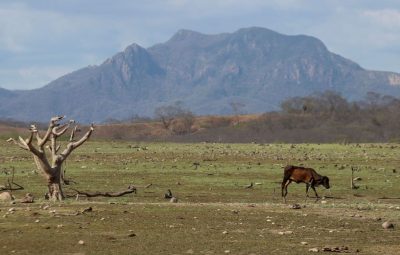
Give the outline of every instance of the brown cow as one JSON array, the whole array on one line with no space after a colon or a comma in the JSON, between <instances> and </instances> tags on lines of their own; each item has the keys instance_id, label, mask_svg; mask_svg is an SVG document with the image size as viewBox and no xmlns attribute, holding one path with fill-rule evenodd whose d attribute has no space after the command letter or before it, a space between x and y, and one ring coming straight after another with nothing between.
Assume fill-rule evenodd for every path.
<instances>
[{"instance_id":1,"label":"brown cow","mask_svg":"<svg viewBox=\"0 0 400 255\"><path fill-rule=\"evenodd\" d=\"M282 183L282 196L286 203L286 196L288 192L287 189L288 185L293 181L297 183L306 183L306 199L308 196L308 192L310 187L313 189L318 200L319 197L315 189L316 186L323 185L326 189L330 188L329 182L329 178L326 176L321 176L314 170L315 169L289 165L284 168L284 175Z\"/></svg>"}]
</instances>

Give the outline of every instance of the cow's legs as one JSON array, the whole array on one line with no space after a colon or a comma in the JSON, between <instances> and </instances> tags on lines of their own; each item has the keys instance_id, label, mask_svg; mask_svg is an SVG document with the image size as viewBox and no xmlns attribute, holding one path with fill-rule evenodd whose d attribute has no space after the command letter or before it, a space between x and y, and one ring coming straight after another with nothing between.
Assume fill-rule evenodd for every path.
<instances>
[{"instance_id":1,"label":"cow's legs","mask_svg":"<svg viewBox=\"0 0 400 255\"><path fill-rule=\"evenodd\" d=\"M307 198L309 197L308 192L309 192L310 184L308 183L306 183L306 195L305 202L307 202Z\"/></svg>"},{"instance_id":2,"label":"cow's legs","mask_svg":"<svg viewBox=\"0 0 400 255\"><path fill-rule=\"evenodd\" d=\"M284 200L285 204L286 202L286 197L288 192L287 189L288 186L291 182L291 180L289 179L283 182L282 183L282 196Z\"/></svg>"},{"instance_id":3,"label":"cow's legs","mask_svg":"<svg viewBox=\"0 0 400 255\"><path fill-rule=\"evenodd\" d=\"M308 192L309 192L310 184L306 183L306 197L309 197Z\"/></svg>"},{"instance_id":4,"label":"cow's legs","mask_svg":"<svg viewBox=\"0 0 400 255\"><path fill-rule=\"evenodd\" d=\"M313 190L316 196L316 201L318 201L320 197L318 195L314 186L312 184L311 187Z\"/></svg>"}]
</instances>

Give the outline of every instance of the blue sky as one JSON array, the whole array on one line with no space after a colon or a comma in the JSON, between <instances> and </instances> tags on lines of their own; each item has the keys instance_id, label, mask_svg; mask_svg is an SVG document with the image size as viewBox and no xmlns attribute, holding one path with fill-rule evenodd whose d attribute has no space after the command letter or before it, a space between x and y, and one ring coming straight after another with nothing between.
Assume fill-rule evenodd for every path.
<instances>
[{"instance_id":1,"label":"blue sky","mask_svg":"<svg viewBox=\"0 0 400 255\"><path fill-rule=\"evenodd\" d=\"M0 0L0 87L11 89L30 89L40 87L63 75L85 66L100 64L107 58L122 50L128 45L136 42L145 48L167 40L178 30L184 28L206 33L234 32L240 28L254 26L265 27L286 34L305 34L317 37L323 41L330 50L354 61L368 69L400 72L400 0L284 0L164 0L32 0Z\"/></svg>"}]
</instances>

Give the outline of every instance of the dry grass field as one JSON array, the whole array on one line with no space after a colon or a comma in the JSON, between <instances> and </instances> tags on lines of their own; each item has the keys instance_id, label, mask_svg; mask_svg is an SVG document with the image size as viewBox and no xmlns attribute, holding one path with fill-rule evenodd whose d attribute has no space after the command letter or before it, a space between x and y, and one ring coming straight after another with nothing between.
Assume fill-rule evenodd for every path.
<instances>
[{"instance_id":1,"label":"dry grass field","mask_svg":"<svg viewBox=\"0 0 400 255\"><path fill-rule=\"evenodd\" d=\"M400 144L240 144L196 143L191 144L96 141L90 141L75 151L65 164L67 178L77 182L65 187L66 194L73 194L72 188L88 191L112 191L123 190L130 184L135 184L139 193L116 198L69 198L62 202L54 203L44 200L43 194L47 191L44 181L36 171L31 156L26 152L8 144L3 139L0 143L0 184L6 183L11 167L15 167L15 182L23 186L25 190L12 192L18 201L14 204L7 202L0 203L0 254L308 254L310 249L317 248L319 253L328 254L337 247L337 252L352 254L400 254ZM331 179L331 193L321 187L316 190L325 198L316 202L314 198L305 199L305 184L290 184L288 200L284 205L280 196L280 183L282 179L283 167L287 164L310 166ZM350 189L351 167L358 169L353 176L362 178L356 184L358 189ZM17 203L28 191L37 199L31 204ZM163 196L169 188L178 199L178 203L171 203ZM382 229L382 223L388 220L395 224L395 229ZM291 209L292 204L300 204L301 209Z\"/></svg>"}]
</instances>

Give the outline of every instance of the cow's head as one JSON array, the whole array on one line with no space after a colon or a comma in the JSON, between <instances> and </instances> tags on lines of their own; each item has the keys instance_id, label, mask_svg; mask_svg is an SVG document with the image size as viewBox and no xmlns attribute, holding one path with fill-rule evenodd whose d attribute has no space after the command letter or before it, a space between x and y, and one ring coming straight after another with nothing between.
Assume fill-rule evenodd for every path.
<instances>
[{"instance_id":1,"label":"cow's head","mask_svg":"<svg viewBox=\"0 0 400 255\"><path fill-rule=\"evenodd\" d=\"M329 189L330 188L329 179L327 176L323 176L320 182L320 184L321 184L327 189Z\"/></svg>"}]
</instances>

